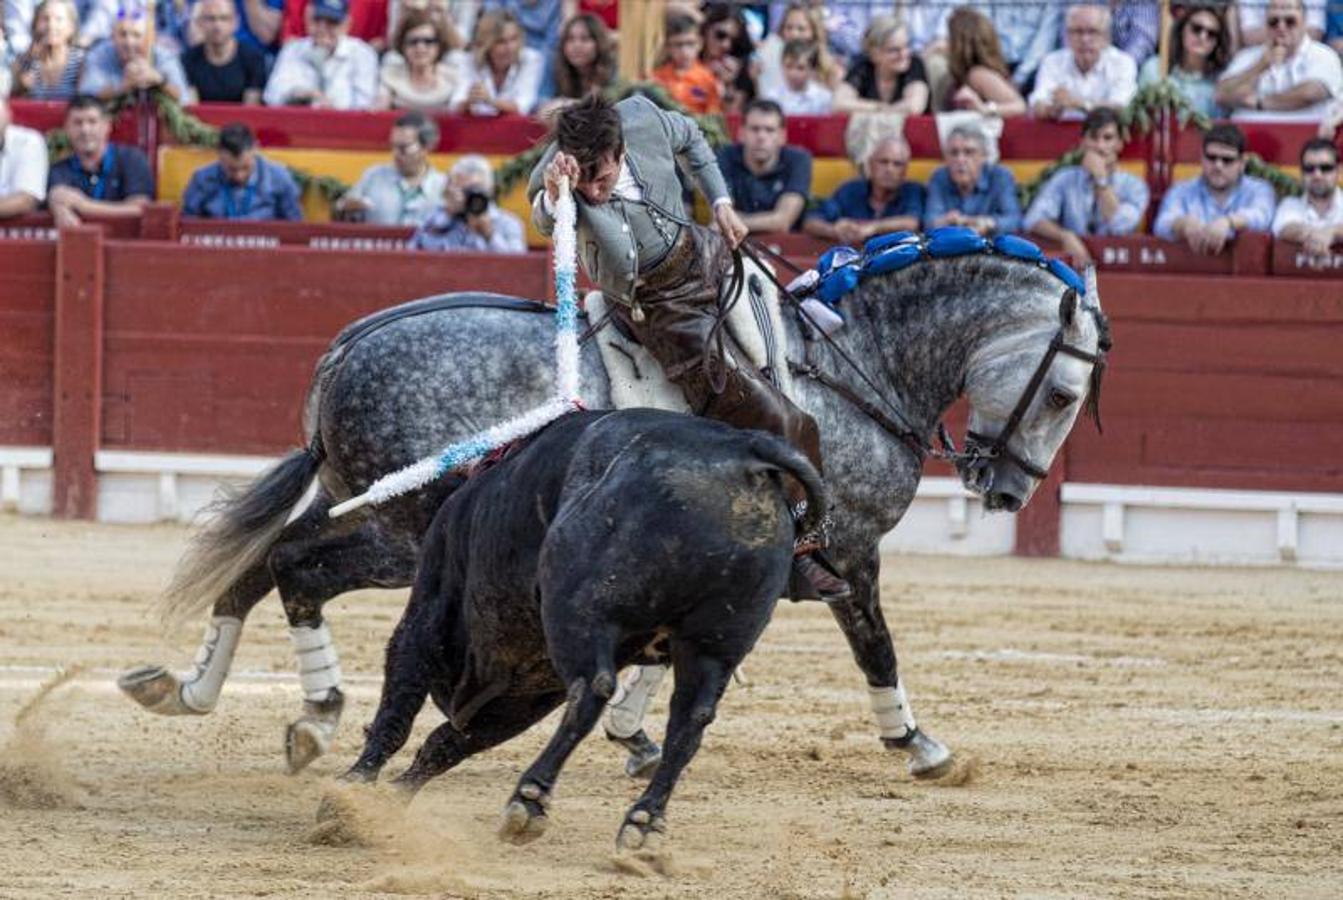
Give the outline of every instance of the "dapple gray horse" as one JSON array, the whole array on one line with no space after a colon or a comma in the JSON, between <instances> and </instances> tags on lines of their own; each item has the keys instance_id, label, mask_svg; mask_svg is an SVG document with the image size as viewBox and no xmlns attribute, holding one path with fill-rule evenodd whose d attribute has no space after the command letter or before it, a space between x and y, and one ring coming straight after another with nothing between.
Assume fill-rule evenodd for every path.
<instances>
[{"instance_id":1,"label":"dapple gray horse","mask_svg":"<svg viewBox=\"0 0 1343 900\"><path fill-rule=\"evenodd\" d=\"M412 583L419 543L439 505L461 480L446 477L425 490L333 521L328 510L387 473L543 402L554 393L553 316L532 302L465 294L401 306L348 327L318 364L304 415L309 442L222 506L180 564L167 598L169 611L180 618L212 608L213 616L193 670L179 677L156 665L123 675L121 687L148 709L161 714L206 714L215 706L246 616L272 588L278 588L293 637L305 699L304 715L288 727L286 748L294 772L327 750L342 710L339 661L321 607L337 594L368 587L399 588ZM842 301L847 324L830 343L814 342L807 356L825 379L795 378L795 400L819 422L834 519L830 555L854 589L851 597L831 607L867 683L882 743L907 755L911 774L934 778L950 769L952 752L914 723L878 594L879 540L899 522L915 495L925 462L918 443L893 434L891 416L899 416L920 436L930 435L954 400L965 394L971 406L969 428L983 446L1005 433L1001 447L959 465L963 480L989 510L1017 511L1029 500L1089 397L1094 404L1108 332L1091 272L1081 296L1039 263L989 254L925 260L897 272L870 277ZM610 390L597 349L589 341L582 353L582 392L589 409L609 406ZM787 316L787 354L792 362L804 359L803 324ZM305 507L298 507L315 477L319 485Z\"/></svg>"}]
</instances>

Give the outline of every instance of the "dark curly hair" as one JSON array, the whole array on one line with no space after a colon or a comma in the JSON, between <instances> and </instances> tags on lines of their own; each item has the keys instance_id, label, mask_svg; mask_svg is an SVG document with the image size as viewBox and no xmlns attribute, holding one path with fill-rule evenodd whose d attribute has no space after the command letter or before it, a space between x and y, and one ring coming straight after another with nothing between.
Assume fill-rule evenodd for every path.
<instances>
[{"instance_id":1,"label":"dark curly hair","mask_svg":"<svg viewBox=\"0 0 1343 900\"><path fill-rule=\"evenodd\" d=\"M619 158L624 151L623 134L619 114L612 103L600 93L591 93L577 102L561 110L556 117L552 134L560 151L572 155L578 163L584 179L593 179L599 165L608 158Z\"/></svg>"}]
</instances>

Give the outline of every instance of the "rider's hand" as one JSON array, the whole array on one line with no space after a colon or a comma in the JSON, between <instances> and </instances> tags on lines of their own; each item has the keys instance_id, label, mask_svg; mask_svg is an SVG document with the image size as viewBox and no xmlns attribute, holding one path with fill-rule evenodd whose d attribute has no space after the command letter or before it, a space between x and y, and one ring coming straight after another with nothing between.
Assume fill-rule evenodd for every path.
<instances>
[{"instance_id":1,"label":"rider's hand","mask_svg":"<svg viewBox=\"0 0 1343 900\"><path fill-rule=\"evenodd\" d=\"M577 186L581 174L579 165L573 156L559 151L546 168L544 175L545 189L550 200L553 204L558 202L560 181L564 178L568 178L571 190Z\"/></svg>"},{"instance_id":2,"label":"rider's hand","mask_svg":"<svg viewBox=\"0 0 1343 900\"><path fill-rule=\"evenodd\" d=\"M719 203L714 208L714 218L730 248L735 249L748 234L748 228L742 221L730 203Z\"/></svg>"}]
</instances>

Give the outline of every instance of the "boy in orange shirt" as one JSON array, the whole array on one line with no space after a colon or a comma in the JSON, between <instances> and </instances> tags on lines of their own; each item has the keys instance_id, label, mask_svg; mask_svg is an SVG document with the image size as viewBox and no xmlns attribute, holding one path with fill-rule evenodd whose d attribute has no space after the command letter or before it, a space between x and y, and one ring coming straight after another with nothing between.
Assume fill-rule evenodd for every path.
<instances>
[{"instance_id":1,"label":"boy in orange shirt","mask_svg":"<svg viewBox=\"0 0 1343 900\"><path fill-rule=\"evenodd\" d=\"M653 78L667 89L671 97L695 114L721 113L722 107L721 88L714 73L698 59L702 43L697 22L690 17L679 13L669 13L666 19L664 46L660 56L664 63L653 71Z\"/></svg>"}]
</instances>

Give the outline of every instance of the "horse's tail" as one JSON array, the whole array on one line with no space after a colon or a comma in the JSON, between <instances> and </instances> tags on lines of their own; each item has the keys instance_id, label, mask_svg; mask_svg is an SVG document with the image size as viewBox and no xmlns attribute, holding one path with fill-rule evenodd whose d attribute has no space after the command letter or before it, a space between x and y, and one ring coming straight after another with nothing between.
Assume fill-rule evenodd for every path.
<instances>
[{"instance_id":1,"label":"horse's tail","mask_svg":"<svg viewBox=\"0 0 1343 900\"><path fill-rule=\"evenodd\" d=\"M320 439L316 436L306 448L290 452L285 458L243 488L225 488L207 510L214 516L192 539L160 601L160 612L165 625L176 626L213 606L246 572L262 561L286 524L290 513L303 496L326 455Z\"/></svg>"},{"instance_id":2,"label":"horse's tail","mask_svg":"<svg viewBox=\"0 0 1343 900\"><path fill-rule=\"evenodd\" d=\"M819 529L827 513L830 501L828 490L818 471L803 452L782 438L763 432L751 432L748 437L750 454L759 462L783 472L797 480L804 488L807 498L807 507L798 528L801 534Z\"/></svg>"}]
</instances>

